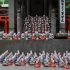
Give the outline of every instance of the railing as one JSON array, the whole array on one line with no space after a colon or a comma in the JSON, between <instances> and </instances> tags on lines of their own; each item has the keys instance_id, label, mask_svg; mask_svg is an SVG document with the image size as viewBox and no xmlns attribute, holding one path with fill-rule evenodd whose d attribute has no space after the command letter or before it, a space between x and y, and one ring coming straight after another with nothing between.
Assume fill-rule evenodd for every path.
<instances>
[{"instance_id":1,"label":"railing","mask_svg":"<svg viewBox=\"0 0 70 70\"><path fill-rule=\"evenodd\" d=\"M0 16L7 16L8 14L8 9L0 9Z\"/></svg>"}]
</instances>

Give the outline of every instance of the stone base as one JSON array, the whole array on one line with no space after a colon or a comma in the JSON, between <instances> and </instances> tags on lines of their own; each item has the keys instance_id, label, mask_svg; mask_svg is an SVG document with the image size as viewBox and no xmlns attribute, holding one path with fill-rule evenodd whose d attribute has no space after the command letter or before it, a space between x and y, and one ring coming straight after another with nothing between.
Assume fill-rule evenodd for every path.
<instances>
[{"instance_id":1,"label":"stone base","mask_svg":"<svg viewBox=\"0 0 70 70\"><path fill-rule=\"evenodd\" d=\"M59 32L60 31L64 33L66 32L65 28L60 28Z\"/></svg>"},{"instance_id":2,"label":"stone base","mask_svg":"<svg viewBox=\"0 0 70 70\"><path fill-rule=\"evenodd\" d=\"M66 32L65 28L65 24L60 24L60 30L58 30L65 33Z\"/></svg>"},{"instance_id":3,"label":"stone base","mask_svg":"<svg viewBox=\"0 0 70 70\"><path fill-rule=\"evenodd\" d=\"M9 32L14 31L12 32L16 32L13 30L16 28L9 28Z\"/></svg>"}]
</instances>

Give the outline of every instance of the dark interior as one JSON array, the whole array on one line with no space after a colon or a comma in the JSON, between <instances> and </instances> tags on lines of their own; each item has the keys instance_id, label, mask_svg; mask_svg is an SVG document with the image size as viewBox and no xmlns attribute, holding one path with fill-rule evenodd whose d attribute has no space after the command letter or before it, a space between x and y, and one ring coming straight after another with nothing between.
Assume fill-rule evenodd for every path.
<instances>
[{"instance_id":1,"label":"dark interior","mask_svg":"<svg viewBox=\"0 0 70 70\"><path fill-rule=\"evenodd\" d=\"M4 23L2 21L0 24L0 31L4 31Z\"/></svg>"},{"instance_id":2,"label":"dark interior","mask_svg":"<svg viewBox=\"0 0 70 70\"><path fill-rule=\"evenodd\" d=\"M42 16L44 13L44 0L31 0L30 3L30 15L32 16L36 16L37 15Z\"/></svg>"}]
</instances>

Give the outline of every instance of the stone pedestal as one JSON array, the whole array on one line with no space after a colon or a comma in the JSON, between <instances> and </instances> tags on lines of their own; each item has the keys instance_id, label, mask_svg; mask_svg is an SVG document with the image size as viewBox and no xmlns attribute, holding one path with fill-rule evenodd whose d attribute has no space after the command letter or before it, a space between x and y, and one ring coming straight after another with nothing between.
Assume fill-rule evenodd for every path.
<instances>
[{"instance_id":1,"label":"stone pedestal","mask_svg":"<svg viewBox=\"0 0 70 70\"><path fill-rule=\"evenodd\" d=\"M51 10L51 31L54 35L55 37L56 33L56 16L55 9Z\"/></svg>"},{"instance_id":2,"label":"stone pedestal","mask_svg":"<svg viewBox=\"0 0 70 70\"><path fill-rule=\"evenodd\" d=\"M16 12L15 14L16 10L15 12L16 8L15 10L16 6L16 0L9 0L9 31L14 31L15 26L14 28L15 23L16 19L15 21L16 17L15 19Z\"/></svg>"},{"instance_id":3,"label":"stone pedestal","mask_svg":"<svg viewBox=\"0 0 70 70\"><path fill-rule=\"evenodd\" d=\"M64 32L65 32L65 24L61 24L60 22L60 27L59 31Z\"/></svg>"}]
</instances>

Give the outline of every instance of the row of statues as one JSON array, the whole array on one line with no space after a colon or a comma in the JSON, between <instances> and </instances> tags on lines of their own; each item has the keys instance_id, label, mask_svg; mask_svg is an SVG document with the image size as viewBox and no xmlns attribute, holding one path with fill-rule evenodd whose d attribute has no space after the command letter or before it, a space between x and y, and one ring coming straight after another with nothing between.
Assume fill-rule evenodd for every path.
<instances>
[{"instance_id":1,"label":"row of statues","mask_svg":"<svg viewBox=\"0 0 70 70\"><path fill-rule=\"evenodd\" d=\"M40 33L44 33L46 31L51 32L51 22L49 18L45 16L46 15L40 16L36 15L35 17L31 16L26 17L24 21L23 27L23 31L27 31L31 33L35 33L33 32L38 31Z\"/></svg>"},{"instance_id":2,"label":"row of statues","mask_svg":"<svg viewBox=\"0 0 70 70\"><path fill-rule=\"evenodd\" d=\"M44 50L40 53L33 52L32 50L28 53L25 54L23 51L22 54L19 50L13 54L11 51L10 54L8 50L5 51L5 52L0 55L0 63L4 66L11 66L9 65L13 66L11 65L20 66L34 66L35 68L44 67L54 67L52 68L57 67L59 67L67 69L70 69L70 52L66 51L65 53L61 54L60 52L56 52L56 50L53 51L55 52L51 53L45 52Z\"/></svg>"},{"instance_id":3,"label":"row of statues","mask_svg":"<svg viewBox=\"0 0 70 70\"><path fill-rule=\"evenodd\" d=\"M4 39L13 40L50 40L51 38L51 41L54 37L53 33L49 33L48 31L45 31L45 33L40 33L36 31L34 32L36 33L28 33L28 31L26 31L22 33L18 32L19 33L16 33L12 31L8 33L8 34L3 32L2 30L0 33L0 40Z\"/></svg>"}]
</instances>

